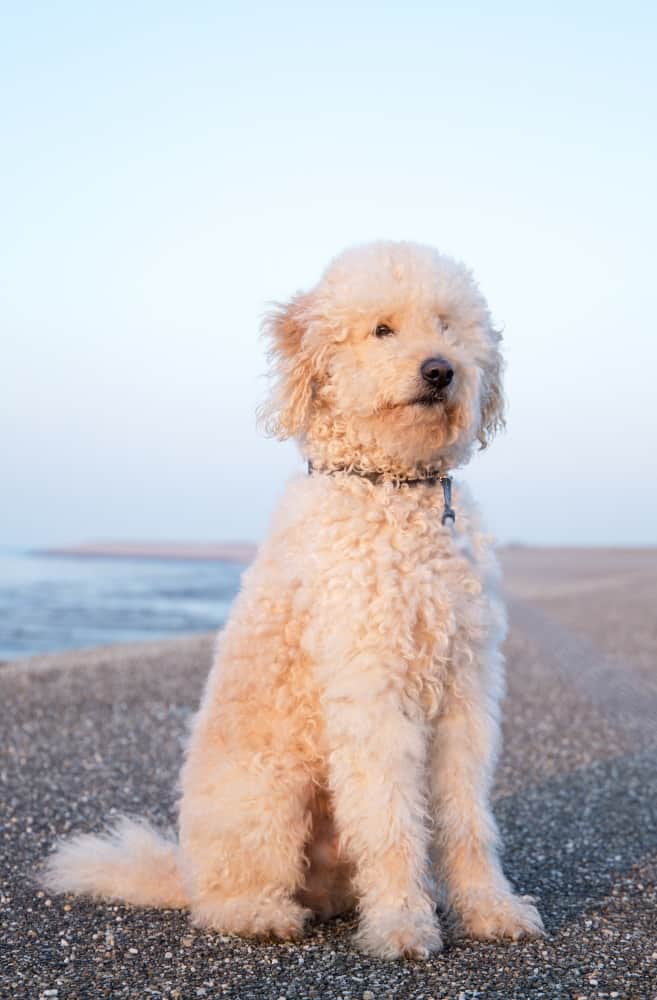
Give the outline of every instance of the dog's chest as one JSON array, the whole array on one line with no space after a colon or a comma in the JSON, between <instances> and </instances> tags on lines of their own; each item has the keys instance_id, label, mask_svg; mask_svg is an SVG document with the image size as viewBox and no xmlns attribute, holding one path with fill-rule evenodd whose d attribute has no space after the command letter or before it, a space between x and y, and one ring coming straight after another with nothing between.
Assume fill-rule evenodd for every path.
<instances>
[{"instance_id":1,"label":"dog's chest","mask_svg":"<svg viewBox=\"0 0 657 1000\"><path fill-rule=\"evenodd\" d=\"M435 511L431 510L425 530L404 532L394 540L402 556L397 566L396 585L399 596L400 626L406 625L408 638L401 661L403 695L408 711L431 717L439 710L443 688L455 666L455 649L460 642L468 644L484 634L487 608L484 592L482 567L475 555L471 540L466 533L442 526Z\"/></svg>"},{"instance_id":2,"label":"dog's chest","mask_svg":"<svg viewBox=\"0 0 657 1000\"><path fill-rule=\"evenodd\" d=\"M484 634L488 600L484 585L487 572L486 550L469 513L465 499L455 490L456 526L442 524L443 498L439 490L391 490L348 480L344 483L318 482L315 486L313 516L304 520L304 530L295 534L299 542L298 557L289 561L290 566L307 566L313 585L299 588L299 602L304 601L305 615L304 646L321 674L324 665L332 676L342 663L349 675L376 664L386 675L386 682L398 690L410 710L431 716L437 711L443 686L453 666L455 646L464 635L464 646Z\"/></svg>"},{"instance_id":3,"label":"dog's chest","mask_svg":"<svg viewBox=\"0 0 657 1000\"><path fill-rule=\"evenodd\" d=\"M387 649L383 651L390 681L399 691L409 713L431 717L439 710L443 687L455 665L455 650L460 638L465 646L478 641L486 629L487 603L484 591L485 553L463 497L457 494L457 525L442 524L442 494L434 489L394 491L382 496L379 504L369 502L367 510L357 511L349 556L342 555L342 560L358 562L357 571L351 574L353 601L364 608L369 621L384 632Z\"/></svg>"}]
</instances>

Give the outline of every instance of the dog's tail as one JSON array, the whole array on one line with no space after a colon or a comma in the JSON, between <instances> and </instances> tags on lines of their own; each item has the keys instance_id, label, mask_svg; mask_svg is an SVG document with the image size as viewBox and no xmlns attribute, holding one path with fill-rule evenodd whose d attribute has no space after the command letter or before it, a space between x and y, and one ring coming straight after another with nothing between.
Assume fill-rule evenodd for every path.
<instances>
[{"instance_id":1,"label":"dog's tail","mask_svg":"<svg viewBox=\"0 0 657 1000\"><path fill-rule=\"evenodd\" d=\"M41 881L44 888L53 893L72 893L97 899L126 902L133 905L166 908L182 908L189 905L180 869L178 846L173 838L160 833L146 821L121 817L111 829L101 835L83 834L60 844L48 860Z\"/></svg>"}]
</instances>

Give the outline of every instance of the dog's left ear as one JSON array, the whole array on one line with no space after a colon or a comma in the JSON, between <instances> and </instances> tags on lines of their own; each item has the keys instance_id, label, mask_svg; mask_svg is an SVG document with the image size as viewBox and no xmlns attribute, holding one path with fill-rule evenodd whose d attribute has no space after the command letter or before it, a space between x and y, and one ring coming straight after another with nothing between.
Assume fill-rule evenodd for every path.
<instances>
[{"instance_id":1,"label":"dog's left ear","mask_svg":"<svg viewBox=\"0 0 657 1000\"><path fill-rule=\"evenodd\" d=\"M503 377L504 363L500 348L502 337L498 331L492 330L491 335L494 346L494 352L489 362L483 368L483 381L481 389L481 419L477 437L482 449L486 448L496 433L505 427L505 401L502 381Z\"/></svg>"},{"instance_id":2,"label":"dog's left ear","mask_svg":"<svg viewBox=\"0 0 657 1000\"><path fill-rule=\"evenodd\" d=\"M273 384L270 398L259 410L259 418L267 432L281 439L293 437L303 432L309 420L316 383L319 373L320 354L313 343L313 327L312 294L299 292L289 303L277 304L264 317L262 328L264 334L270 341L268 356L270 361Z\"/></svg>"}]
</instances>

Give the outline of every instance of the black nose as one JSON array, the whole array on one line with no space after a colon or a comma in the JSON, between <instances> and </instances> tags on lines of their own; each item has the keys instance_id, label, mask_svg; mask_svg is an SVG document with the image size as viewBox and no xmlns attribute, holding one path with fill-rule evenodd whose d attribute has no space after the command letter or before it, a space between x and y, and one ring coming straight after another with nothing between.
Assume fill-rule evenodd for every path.
<instances>
[{"instance_id":1,"label":"black nose","mask_svg":"<svg viewBox=\"0 0 657 1000\"><path fill-rule=\"evenodd\" d=\"M434 388L441 389L446 388L452 381L454 374L453 368L445 359L438 357L434 357L428 359L423 362L420 369L422 377L428 384Z\"/></svg>"}]
</instances>

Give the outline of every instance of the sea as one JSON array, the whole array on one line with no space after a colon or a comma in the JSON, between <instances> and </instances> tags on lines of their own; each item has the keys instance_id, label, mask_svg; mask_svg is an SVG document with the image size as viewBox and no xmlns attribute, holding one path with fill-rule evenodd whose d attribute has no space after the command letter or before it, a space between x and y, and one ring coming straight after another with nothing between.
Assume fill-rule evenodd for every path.
<instances>
[{"instance_id":1,"label":"sea","mask_svg":"<svg viewBox=\"0 0 657 1000\"><path fill-rule=\"evenodd\" d=\"M215 630L223 625L239 588L244 565L231 562L173 559L53 556L23 551L0 551L0 663L42 654L114 643L188 635Z\"/></svg>"}]
</instances>

